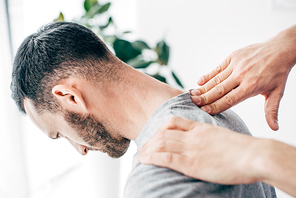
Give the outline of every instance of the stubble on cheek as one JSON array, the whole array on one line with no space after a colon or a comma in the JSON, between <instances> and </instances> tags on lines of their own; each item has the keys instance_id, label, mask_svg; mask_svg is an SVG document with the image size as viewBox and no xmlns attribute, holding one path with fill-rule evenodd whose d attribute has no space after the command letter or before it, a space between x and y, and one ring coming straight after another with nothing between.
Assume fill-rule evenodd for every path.
<instances>
[{"instance_id":1,"label":"stubble on cheek","mask_svg":"<svg viewBox=\"0 0 296 198\"><path fill-rule=\"evenodd\" d=\"M86 116L72 112L65 112L65 119L69 124L79 135L86 143L90 146L94 148L99 148L100 151L105 152L112 158L118 158L122 156L127 150L131 141L123 137L120 139L114 139L111 135L102 124L90 115Z\"/></svg>"}]
</instances>

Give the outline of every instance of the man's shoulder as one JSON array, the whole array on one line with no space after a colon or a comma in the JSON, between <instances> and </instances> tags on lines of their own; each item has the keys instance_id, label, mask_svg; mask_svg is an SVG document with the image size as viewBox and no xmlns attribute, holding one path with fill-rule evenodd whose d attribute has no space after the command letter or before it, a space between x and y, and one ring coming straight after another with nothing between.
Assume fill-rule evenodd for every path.
<instances>
[{"instance_id":1,"label":"man's shoulder","mask_svg":"<svg viewBox=\"0 0 296 198\"><path fill-rule=\"evenodd\" d=\"M250 134L249 130L244 123L233 111L229 110L223 112L219 114L213 116L209 114L202 110L191 101L191 96L189 92L187 92L175 97L168 101L158 108L150 118L144 127L136 140L136 143L139 149L155 134L159 127L163 125L167 120L173 116L177 116L193 120L198 122L207 123L220 126L225 127L237 132L246 134Z\"/></svg>"},{"instance_id":2,"label":"man's shoulder","mask_svg":"<svg viewBox=\"0 0 296 198\"><path fill-rule=\"evenodd\" d=\"M250 192L255 193L256 197L265 197L261 183L258 183L250 185L242 185L228 186L210 183L199 180L193 179L173 170L166 168L150 165L144 165L139 163L136 159L136 153L133 164L133 167L126 184L124 197L132 198L133 197L198 197L196 196L205 197L251 197ZM191 101L190 93L184 93L172 99L165 103L159 108L155 112L150 118L137 138L136 143L138 147L138 150L153 136L160 126L166 122L171 116L178 116L200 122L204 122L226 127L242 133L249 133L246 127L236 114L231 111L227 111L217 115L212 116L203 111Z\"/></svg>"}]
</instances>

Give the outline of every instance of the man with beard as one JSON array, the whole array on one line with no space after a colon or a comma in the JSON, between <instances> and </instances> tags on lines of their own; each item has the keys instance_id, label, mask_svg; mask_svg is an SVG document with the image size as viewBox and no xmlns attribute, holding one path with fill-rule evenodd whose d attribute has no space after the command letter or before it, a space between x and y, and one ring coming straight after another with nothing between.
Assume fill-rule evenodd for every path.
<instances>
[{"instance_id":1,"label":"man with beard","mask_svg":"<svg viewBox=\"0 0 296 198\"><path fill-rule=\"evenodd\" d=\"M59 22L45 26L36 33L31 35L25 39L19 48L14 61L11 89L13 98L21 111L28 114L31 120L49 137L55 139L61 137L65 138L83 155L87 154L88 150L97 150L108 153L110 157L118 158L126 152L130 140L135 140L139 150L150 139L161 125L174 116L178 116L201 122L206 122L222 126L241 133L249 134L248 130L242 121L230 110L212 117L193 104L190 98L190 93L173 88L150 77L134 69L121 61L111 53L99 38L90 30L78 24L66 22ZM194 179L169 169L148 165L141 164L135 160L132 171L127 182L124 197L259 197L276 197L273 188L263 183L258 182L250 184L232 185L222 185L210 183Z\"/></svg>"}]
</instances>

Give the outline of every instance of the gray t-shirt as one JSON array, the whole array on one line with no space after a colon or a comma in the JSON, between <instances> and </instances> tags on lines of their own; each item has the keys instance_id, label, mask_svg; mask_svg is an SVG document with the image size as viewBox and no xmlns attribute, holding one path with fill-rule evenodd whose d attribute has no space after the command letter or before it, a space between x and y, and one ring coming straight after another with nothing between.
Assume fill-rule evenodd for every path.
<instances>
[{"instance_id":1,"label":"gray t-shirt","mask_svg":"<svg viewBox=\"0 0 296 198\"><path fill-rule=\"evenodd\" d=\"M247 185L221 185L194 179L186 176L180 173L167 168L160 167L152 165L144 165L139 163L136 159L137 152L134 158L133 164L133 168L128 178L125 189L124 196L126 198L156 198L160 197L177 198L197 197L210 198L222 197L225 198L231 197L238 198L263 198L276 197L275 189L266 184L259 182ZM166 122L171 116L178 116L200 122L209 123L227 128L240 133L247 134L251 134L243 122L235 113L230 110L224 111L223 113L212 116L203 111L191 102L189 91L171 99L158 108L150 118L135 141L139 151L146 142L153 136L160 126Z\"/></svg>"}]
</instances>

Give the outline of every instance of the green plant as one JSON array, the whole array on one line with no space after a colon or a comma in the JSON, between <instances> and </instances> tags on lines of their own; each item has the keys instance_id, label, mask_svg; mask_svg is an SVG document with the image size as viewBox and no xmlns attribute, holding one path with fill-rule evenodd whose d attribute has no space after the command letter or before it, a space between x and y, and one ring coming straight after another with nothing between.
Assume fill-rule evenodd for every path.
<instances>
[{"instance_id":1,"label":"green plant","mask_svg":"<svg viewBox=\"0 0 296 198\"><path fill-rule=\"evenodd\" d=\"M153 49L143 40L129 41L123 38L125 34L131 33L130 31L118 32L116 26L112 17L108 11L111 5L110 2L104 4L100 4L98 0L84 0L84 6L85 14L78 19L73 21L83 25L89 28L93 31L109 46L111 46L116 56L123 61L137 69L140 69L147 74L163 82L167 83L167 78L160 73L161 69L164 67L169 70L172 77L179 86L183 88L182 84L175 73L168 67L169 58L170 54L170 48L164 40L159 41ZM152 74L148 72L148 67L154 64L157 65L157 71ZM59 17L53 21L64 21L64 17L63 13L60 13ZM112 33L110 35L110 29ZM146 55L148 54L153 56Z\"/></svg>"}]
</instances>

